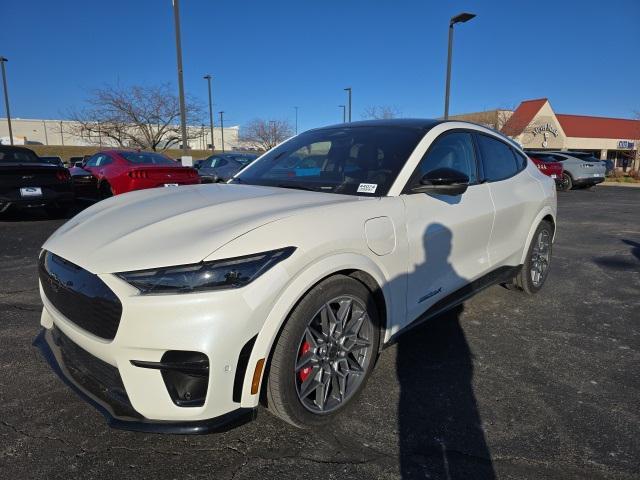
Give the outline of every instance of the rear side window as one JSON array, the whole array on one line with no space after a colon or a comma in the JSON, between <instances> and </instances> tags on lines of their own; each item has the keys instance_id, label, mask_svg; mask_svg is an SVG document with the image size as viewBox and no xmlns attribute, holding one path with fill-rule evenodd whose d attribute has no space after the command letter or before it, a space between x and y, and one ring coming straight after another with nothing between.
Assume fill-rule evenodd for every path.
<instances>
[{"instance_id":1,"label":"rear side window","mask_svg":"<svg viewBox=\"0 0 640 480\"><path fill-rule=\"evenodd\" d=\"M480 150L482 157L484 173L486 180L491 181L499 181L510 177L516 174L521 168L521 161L517 160L516 155L510 147L501 141L485 135L478 135L477 137Z\"/></svg>"}]
</instances>

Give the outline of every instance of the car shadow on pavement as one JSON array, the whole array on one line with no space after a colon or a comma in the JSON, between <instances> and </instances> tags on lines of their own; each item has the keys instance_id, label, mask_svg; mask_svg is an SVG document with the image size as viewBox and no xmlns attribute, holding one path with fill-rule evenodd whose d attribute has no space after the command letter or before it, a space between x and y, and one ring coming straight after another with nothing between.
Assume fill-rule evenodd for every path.
<instances>
[{"instance_id":1,"label":"car shadow on pavement","mask_svg":"<svg viewBox=\"0 0 640 480\"><path fill-rule=\"evenodd\" d=\"M623 239L622 242L632 247L631 251L629 252L638 260L640 260L640 243L631 240Z\"/></svg>"},{"instance_id":2,"label":"car shadow on pavement","mask_svg":"<svg viewBox=\"0 0 640 480\"><path fill-rule=\"evenodd\" d=\"M398 415L401 475L403 479L423 478L464 479L493 479L495 475L489 450L487 445L473 388L473 364L472 355L461 324L461 316L465 307L459 306L400 336L397 343L396 372L400 388ZM432 279L437 283L425 284L425 291L433 288L448 275L455 281L461 280L448 260L451 249L451 231L444 226L431 224L424 235L425 263L416 267L416 271L424 269L428 272L438 272L438 277ZM422 273L418 278L430 278ZM409 273L409 283L413 279Z\"/></svg>"}]
</instances>

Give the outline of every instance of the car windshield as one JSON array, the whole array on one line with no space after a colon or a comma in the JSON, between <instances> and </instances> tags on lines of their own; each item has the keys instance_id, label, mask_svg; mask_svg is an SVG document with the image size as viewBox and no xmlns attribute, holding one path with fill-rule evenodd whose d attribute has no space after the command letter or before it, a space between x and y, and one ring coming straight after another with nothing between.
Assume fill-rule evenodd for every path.
<instances>
[{"instance_id":1,"label":"car windshield","mask_svg":"<svg viewBox=\"0 0 640 480\"><path fill-rule=\"evenodd\" d=\"M120 152L119 154L124 158L131 163L137 164L154 165L170 165L175 166L176 162L160 154L149 152Z\"/></svg>"},{"instance_id":2,"label":"car windshield","mask_svg":"<svg viewBox=\"0 0 640 480\"><path fill-rule=\"evenodd\" d=\"M359 126L341 127L313 130L299 135L268 152L242 172L231 180L232 183L272 186L353 195L377 196L386 195L409 156L426 132L423 127L388 126Z\"/></svg>"},{"instance_id":3,"label":"car windshield","mask_svg":"<svg viewBox=\"0 0 640 480\"><path fill-rule=\"evenodd\" d=\"M0 148L0 162L13 163L43 163L43 161L33 152L27 149Z\"/></svg>"}]
</instances>

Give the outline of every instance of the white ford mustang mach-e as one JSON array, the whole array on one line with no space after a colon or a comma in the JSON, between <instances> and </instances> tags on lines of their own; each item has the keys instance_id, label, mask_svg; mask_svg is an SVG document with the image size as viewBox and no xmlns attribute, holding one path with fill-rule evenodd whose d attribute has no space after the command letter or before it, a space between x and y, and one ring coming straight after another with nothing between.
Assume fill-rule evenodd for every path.
<instances>
[{"instance_id":1,"label":"white ford mustang mach-e","mask_svg":"<svg viewBox=\"0 0 640 480\"><path fill-rule=\"evenodd\" d=\"M328 422L357 399L381 349L408 328L433 317L493 283L501 283L531 294L540 290L548 274L556 222L555 182L537 170L518 146L495 131L463 121L403 120L351 123L307 131L281 144L236 175L229 183L161 188L134 192L104 200L72 218L45 242L39 260L43 329L35 342L60 377L105 415L111 426L142 431L201 433L229 427L252 417L261 398L275 415L302 428Z\"/></svg>"}]
</instances>

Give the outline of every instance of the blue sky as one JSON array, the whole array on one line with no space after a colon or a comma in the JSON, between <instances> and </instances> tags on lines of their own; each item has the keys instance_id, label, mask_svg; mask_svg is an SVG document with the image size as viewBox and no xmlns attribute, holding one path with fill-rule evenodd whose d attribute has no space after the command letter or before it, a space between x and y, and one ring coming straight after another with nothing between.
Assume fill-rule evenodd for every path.
<instances>
[{"instance_id":1,"label":"blue sky","mask_svg":"<svg viewBox=\"0 0 640 480\"><path fill-rule=\"evenodd\" d=\"M457 113L515 105L521 100L548 96L556 112L631 117L640 107L640 0L577 1L493 0L442 1L430 0L181 0L185 85L187 93L206 101L205 73L213 73L216 110L225 110L226 124L242 124L256 117L294 120L293 105L299 105L299 130L340 121L342 112L337 106L345 102L344 87L353 86L353 118L357 120L368 105L394 105L407 117L432 117L442 115L445 75L448 18L466 10L479 15L473 21L456 27L450 112ZM118 82L122 85L172 83L177 89L175 51L171 0L127 0L93 1L3 0L0 53L11 60L7 63L12 115L24 118L58 118L81 103L92 88Z\"/></svg>"}]
</instances>

